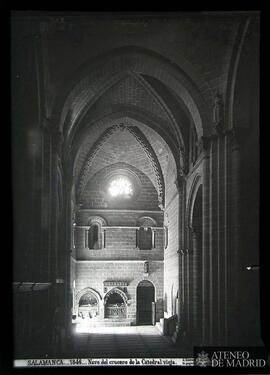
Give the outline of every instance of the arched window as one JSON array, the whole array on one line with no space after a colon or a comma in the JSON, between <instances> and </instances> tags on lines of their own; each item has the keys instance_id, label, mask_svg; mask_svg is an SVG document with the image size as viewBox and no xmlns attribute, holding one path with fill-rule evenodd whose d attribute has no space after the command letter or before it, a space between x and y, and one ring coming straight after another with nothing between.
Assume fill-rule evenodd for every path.
<instances>
[{"instance_id":1,"label":"arched window","mask_svg":"<svg viewBox=\"0 0 270 375\"><path fill-rule=\"evenodd\" d=\"M109 183L108 191L111 197L116 198L123 198L127 199L132 197L134 193L134 188L131 180L125 176L123 176L119 175L111 179Z\"/></svg>"},{"instance_id":2,"label":"arched window","mask_svg":"<svg viewBox=\"0 0 270 375\"><path fill-rule=\"evenodd\" d=\"M98 224L92 224L89 229L88 232L88 245L89 249L99 249L101 248L100 233L100 228Z\"/></svg>"},{"instance_id":3,"label":"arched window","mask_svg":"<svg viewBox=\"0 0 270 375\"><path fill-rule=\"evenodd\" d=\"M138 232L138 245L139 249L144 250L151 250L153 247L153 240L152 229L148 227L141 227Z\"/></svg>"},{"instance_id":4,"label":"arched window","mask_svg":"<svg viewBox=\"0 0 270 375\"><path fill-rule=\"evenodd\" d=\"M141 250L150 250L156 247L156 231L152 228L158 225L157 224L155 220L150 217L140 217L138 221L138 226L141 227L137 230L136 235L136 247L137 247Z\"/></svg>"},{"instance_id":5,"label":"arched window","mask_svg":"<svg viewBox=\"0 0 270 375\"><path fill-rule=\"evenodd\" d=\"M106 220L99 216L90 216L88 220L88 225L89 225L88 229L84 229L85 231L85 248L87 248L91 250L101 249L106 247L106 232L104 228L103 227L107 225L107 224Z\"/></svg>"}]
</instances>

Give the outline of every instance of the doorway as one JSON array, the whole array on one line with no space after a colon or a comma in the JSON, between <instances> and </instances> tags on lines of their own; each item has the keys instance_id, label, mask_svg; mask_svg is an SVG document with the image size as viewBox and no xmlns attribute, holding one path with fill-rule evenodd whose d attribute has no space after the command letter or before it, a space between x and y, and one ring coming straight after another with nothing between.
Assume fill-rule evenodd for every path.
<instances>
[{"instance_id":1,"label":"doorway","mask_svg":"<svg viewBox=\"0 0 270 375\"><path fill-rule=\"evenodd\" d=\"M154 303L155 299L155 290L153 285L150 281L144 280L139 283L137 287L137 324L140 325L149 325L153 324L155 319L154 320L155 313L154 309L155 307Z\"/></svg>"}]
</instances>

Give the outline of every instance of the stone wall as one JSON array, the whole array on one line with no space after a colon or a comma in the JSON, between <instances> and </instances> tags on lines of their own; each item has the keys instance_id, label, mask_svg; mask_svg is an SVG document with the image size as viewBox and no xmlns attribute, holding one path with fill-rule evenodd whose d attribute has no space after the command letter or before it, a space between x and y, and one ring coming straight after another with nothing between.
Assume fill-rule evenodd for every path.
<instances>
[{"instance_id":1,"label":"stone wall","mask_svg":"<svg viewBox=\"0 0 270 375\"><path fill-rule=\"evenodd\" d=\"M98 292L101 297L100 303L104 305L104 298L109 289L105 293L104 288L104 281L112 280L116 282L119 281L127 281L128 284L126 294L128 297L127 318L132 324L136 324L136 288L140 281L144 280L148 280L152 282L155 288L155 301L157 305L157 314L156 318L157 322L161 318L160 305L162 306L163 302L163 261L149 261L149 272L148 276L145 276L144 269L144 261L135 260L133 261L76 261L76 287L75 294L86 288L91 288L97 292Z\"/></svg>"}]
</instances>

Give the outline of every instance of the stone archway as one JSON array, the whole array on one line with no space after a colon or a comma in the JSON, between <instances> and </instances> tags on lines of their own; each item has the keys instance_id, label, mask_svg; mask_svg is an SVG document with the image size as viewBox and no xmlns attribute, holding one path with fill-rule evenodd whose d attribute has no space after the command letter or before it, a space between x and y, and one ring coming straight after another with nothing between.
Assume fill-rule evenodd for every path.
<instances>
[{"instance_id":1,"label":"stone archway","mask_svg":"<svg viewBox=\"0 0 270 375\"><path fill-rule=\"evenodd\" d=\"M127 318L127 305L128 299L126 295L121 289L117 288L113 288L108 292L104 298L104 318L107 319L123 319Z\"/></svg>"},{"instance_id":2,"label":"stone archway","mask_svg":"<svg viewBox=\"0 0 270 375\"><path fill-rule=\"evenodd\" d=\"M152 316L153 310L153 302L155 302L155 288L151 281L145 280L143 280L138 284L137 289L137 324L142 325L146 325L153 324L153 320Z\"/></svg>"},{"instance_id":3,"label":"stone archway","mask_svg":"<svg viewBox=\"0 0 270 375\"><path fill-rule=\"evenodd\" d=\"M198 89L197 77L190 77L184 70L175 68L166 58L147 49L133 48L122 48L112 50L104 55L101 55L86 66L81 67L76 76L70 77L70 85L64 85L61 90L63 94L57 98L52 115L55 121L59 123L61 132L67 125L66 133L70 135L70 130L76 120L81 116L84 109L95 100L96 93L104 92L109 87L115 84L123 75L130 71L139 72L145 76L149 75L159 80L179 95L193 118L199 137L204 134L203 123L205 127L209 123L208 112L208 107L203 97ZM92 90L86 91L86 88L91 86ZM81 100L73 100L77 97L81 97ZM97 76L102 77L96 81ZM187 62L185 62L185 68L187 68Z\"/></svg>"},{"instance_id":4,"label":"stone archway","mask_svg":"<svg viewBox=\"0 0 270 375\"><path fill-rule=\"evenodd\" d=\"M84 288L84 289L77 293L75 297L74 309L74 313L78 317L82 319L90 319L103 316L102 315L102 310L101 298L99 294L94 289L90 288Z\"/></svg>"}]
</instances>

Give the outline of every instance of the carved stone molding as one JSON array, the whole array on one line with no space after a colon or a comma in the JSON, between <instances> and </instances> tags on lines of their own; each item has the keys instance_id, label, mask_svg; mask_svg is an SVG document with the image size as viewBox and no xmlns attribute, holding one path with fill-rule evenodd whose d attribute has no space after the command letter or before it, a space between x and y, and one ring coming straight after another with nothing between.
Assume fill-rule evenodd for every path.
<instances>
[{"instance_id":1,"label":"carved stone molding","mask_svg":"<svg viewBox=\"0 0 270 375\"><path fill-rule=\"evenodd\" d=\"M150 262L146 261L144 263L144 274L147 274L148 277L149 274L149 263Z\"/></svg>"},{"instance_id":2,"label":"carved stone molding","mask_svg":"<svg viewBox=\"0 0 270 375\"><path fill-rule=\"evenodd\" d=\"M164 215L164 225L165 227L169 225L170 223L170 221L168 213L166 212Z\"/></svg>"},{"instance_id":3,"label":"carved stone molding","mask_svg":"<svg viewBox=\"0 0 270 375\"><path fill-rule=\"evenodd\" d=\"M99 216L90 216L88 219L88 225L90 226L96 223L100 225L101 226L107 226L107 222L103 217Z\"/></svg>"},{"instance_id":4,"label":"carved stone molding","mask_svg":"<svg viewBox=\"0 0 270 375\"><path fill-rule=\"evenodd\" d=\"M184 256L185 253L183 249L180 249L176 252L182 256Z\"/></svg>"},{"instance_id":5,"label":"carved stone molding","mask_svg":"<svg viewBox=\"0 0 270 375\"><path fill-rule=\"evenodd\" d=\"M184 188L186 181L186 175L185 175L183 170L181 170L177 175L177 177L175 181L174 180L174 184L175 184L178 191L179 192Z\"/></svg>"},{"instance_id":6,"label":"carved stone molding","mask_svg":"<svg viewBox=\"0 0 270 375\"><path fill-rule=\"evenodd\" d=\"M140 132L138 128L134 127L128 127L128 129L138 142L141 146L146 154L151 164L155 174L157 182L158 188L158 194L159 204L163 209L164 205L164 184L162 172L157 158L152 147L142 132Z\"/></svg>"},{"instance_id":7,"label":"carved stone molding","mask_svg":"<svg viewBox=\"0 0 270 375\"><path fill-rule=\"evenodd\" d=\"M188 168L188 156L183 147L179 147L178 151L179 153L180 163L181 165L181 159L182 161L181 169L183 173L187 172Z\"/></svg>"},{"instance_id":8,"label":"carved stone molding","mask_svg":"<svg viewBox=\"0 0 270 375\"><path fill-rule=\"evenodd\" d=\"M190 252L190 250L186 248L186 249L183 250L183 249L178 250L177 253L184 257L185 256L189 254Z\"/></svg>"},{"instance_id":9,"label":"carved stone molding","mask_svg":"<svg viewBox=\"0 0 270 375\"><path fill-rule=\"evenodd\" d=\"M104 304L106 304L108 299L111 295L115 293L120 295L125 303L127 304L128 302L128 297L125 292L124 292L120 289L117 287L113 287L115 288L110 289L104 297Z\"/></svg>"},{"instance_id":10,"label":"carved stone molding","mask_svg":"<svg viewBox=\"0 0 270 375\"><path fill-rule=\"evenodd\" d=\"M136 224L138 225L136 226L142 227L140 226L145 227L157 227L157 222L152 217L148 216L143 216L139 217Z\"/></svg>"},{"instance_id":11,"label":"carved stone molding","mask_svg":"<svg viewBox=\"0 0 270 375\"><path fill-rule=\"evenodd\" d=\"M218 133L213 134L209 136L202 136L199 141L199 145L200 153L203 152L208 153L210 149L211 143L216 140L220 137L224 137L227 136L234 146L236 148L240 147L241 145L245 140L248 135L249 131L249 129L245 128L234 128L230 129L224 129Z\"/></svg>"},{"instance_id":12,"label":"carved stone molding","mask_svg":"<svg viewBox=\"0 0 270 375\"><path fill-rule=\"evenodd\" d=\"M87 287L83 289L78 292L77 293L75 296L75 304L77 304L78 306L80 298L85 294L90 293L94 295L96 297L97 301L101 301L102 299L101 295L95 290L89 287Z\"/></svg>"},{"instance_id":13,"label":"carved stone molding","mask_svg":"<svg viewBox=\"0 0 270 375\"><path fill-rule=\"evenodd\" d=\"M130 283L126 280L107 280L103 281L104 286L111 287L127 287L129 284Z\"/></svg>"}]
</instances>

